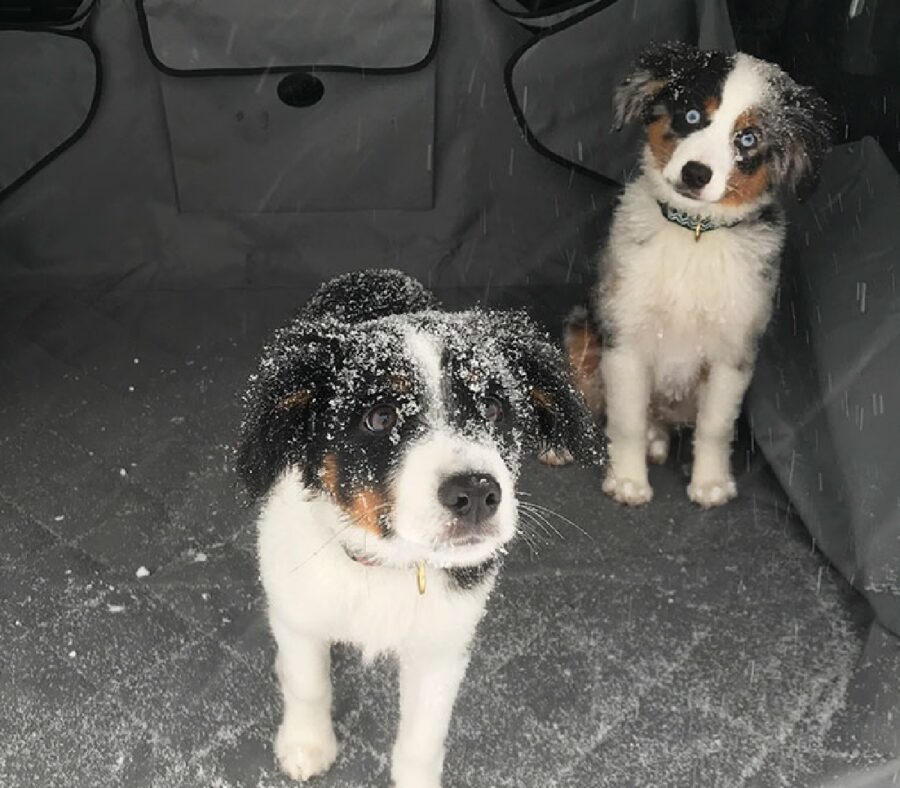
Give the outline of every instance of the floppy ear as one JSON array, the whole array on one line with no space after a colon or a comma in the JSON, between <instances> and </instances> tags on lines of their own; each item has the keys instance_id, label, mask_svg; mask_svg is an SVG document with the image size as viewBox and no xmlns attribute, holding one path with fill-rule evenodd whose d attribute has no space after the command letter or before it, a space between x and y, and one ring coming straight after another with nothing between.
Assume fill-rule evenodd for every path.
<instances>
[{"instance_id":1,"label":"floppy ear","mask_svg":"<svg viewBox=\"0 0 900 788\"><path fill-rule=\"evenodd\" d=\"M661 91L672 81L690 70L701 68L714 55L699 50L695 47L685 43L673 41L650 46L639 54L632 71L616 88L613 100L615 130L619 130L625 125L645 115L655 102Z\"/></svg>"},{"instance_id":2,"label":"floppy ear","mask_svg":"<svg viewBox=\"0 0 900 788\"><path fill-rule=\"evenodd\" d=\"M834 130L834 120L825 101L811 88L798 85L785 75L780 91L780 101L773 124L776 130L773 148L773 168L775 180L797 196L801 202L811 196L818 184L820 168L830 148Z\"/></svg>"},{"instance_id":3,"label":"floppy ear","mask_svg":"<svg viewBox=\"0 0 900 788\"><path fill-rule=\"evenodd\" d=\"M250 495L255 499L265 494L289 465L303 465L305 458L305 445L309 438L313 401L325 392L328 378L339 367L341 351L339 339L324 333L314 325L298 322L276 332L272 342L264 348L257 373L252 375L244 399L244 412L236 464L238 473Z\"/></svg>"},{"instance_id":4,"label":"floppy ear","mask_svg":"<svg viewBox=\"0 0 900 788\"><path fill-rule=\"evenodd\" d=\"M605 445L599 429L582 396L570 380L568 364L560 348L523 312L495 313L503 351L527 401L532 422L526 427L525 448L532 453L538 454L547 449L568 449L579 462L590 465L602 464L605 459Z\"/></svg>"}]
</instances>

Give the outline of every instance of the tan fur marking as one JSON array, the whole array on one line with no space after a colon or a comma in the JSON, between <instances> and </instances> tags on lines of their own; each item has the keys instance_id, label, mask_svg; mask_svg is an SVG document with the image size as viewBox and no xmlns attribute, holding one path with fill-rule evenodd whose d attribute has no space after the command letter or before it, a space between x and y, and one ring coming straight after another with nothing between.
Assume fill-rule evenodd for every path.
<instances>
[{"instance_id":1,"label":"tan fur marking","mask_svg":"<svg viewBox=\"0 0 900 788\"><path fill-rule=\"evenodd\" d=\"M751 127L755 128L758 124L758 120L753 110L746 110L737 117L734 123L733 130L734 134L746 128Z\"/></svg>"},{"instance_id":2,"label":"tan fur marking","mask_svg":"<svg viewBox=\"0 0 900 788\"><path fill-rule=\"evenodd\" d=\"M670 128L670 119L667 115L663 116L649 124L646 131L647 137L647 142L656 164L660 170L664 168L670 159L678 142L674 137L670 138L666 136Z\"/></svg>"},{"instance_id":3,"label":"tan fur marking","mask_svg":"<svg viewBox=\"0 0 900 788\"><path fill-rule=\"evenodd\" d=\"M382 536L378 524L379 515L385 508L387 503L382 497L372 490L363 490L354 495L347 510L355 524L374 536Z\"/></svg>"},{"instance_id":4,"label":"tan fur marking","mask_svg":"<svg viewBox=\"0 0 900 788\"><path fill-rule=\"evenodd\" d=\"M580 391L592 413L597 417L602 412L604 403L603 389L599 368L602 349L599 339L594 332L584 325L567 330L565 338L565 346L571 371L573 384Z\"/></svg>"},{"instance_id":5,"label":"tan fur marking","mask_svg":"<svg viewBox=\"0 0 900 788\"><path fill-rule=\"evenodd\" d=\"M765 192L769 184L767 164L762 164L755 170L749 174L743 172L736 167L733 168L728 181L725 194L719 202L724 205L736 206L755 201Z\"/></svg>"},{"instance_id":6,"label":"tan fur marking","mask_svg":"<svg viewBox=\"0 0 900 788\"><path fill-rule=\"evenodd\" d=\"M409 392L411 388L410 382L406 377L398 375L391 376L390 383L391 389L395 392L400 394Z\"/></svg>"},{"instance_id":7,"label":"tan fur marking","mask_svg":"<svg viewBox=\"0 0 900 788\"><path fill-rule=\"evenodd\" d=\"M551 411L555 411L555 406L547 395L543 390L536 388L532 388L530 392L531 397L542 407L546 410Z\"/></svg>"},{"instance_id":8,"label":"tan fur marking","mask_svg":"<svg viewBox=\"0 0 900 788\"><path fill-rule=\"evenodd\" d=\"M754 201L765 192L769 185L768 165L762 164L752 173L748 174L741 172L736 166L732 170L726 188L725 194L719 204L734 206L745 204ZM758 126L758 119L753 110L746 110L736 118L733 128L733 135L744 129Z\"/></svg>"},{"instance_id":9,"label":"tan fur marking","mask_svg":"<svg viewBox=\"0 0 900 788\"><path fill-rule=\"evenodd\" d=\"M713 96L707 98L704 104L704 109L706 114L706 118L709 119L718 109L720 105L719 99Z\"/></svg>"},{"instance_id":10,"label":"tan fur marking","mask_svg":"<svg viewBox=\"0 0 900 788\"><path fill-rule=\"evenodd\" d=\"M333 497L337 494L338 487L337 457L333 454L328 454L324 457L322 465L319 471L319 478L321 479L324 490Z\"/></svg>"},{"instance_id":11,"label":"tan fur marking","mask_svg":"<svg viewBox=\"0 0 900 788\"><path fill-rule=\"evenodd\" d=\"M275 406L277 410L286 410L298 406L306 405L312 398L312 392L308 390L300 390L282 398Z\"/></svg>"}]
</instances>

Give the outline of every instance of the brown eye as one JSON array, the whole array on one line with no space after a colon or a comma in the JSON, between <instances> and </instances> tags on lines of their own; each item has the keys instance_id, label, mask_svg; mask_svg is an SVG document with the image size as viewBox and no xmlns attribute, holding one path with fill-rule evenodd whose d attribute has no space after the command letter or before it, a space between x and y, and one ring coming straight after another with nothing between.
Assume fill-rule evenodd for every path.
<instances>
[{"instance_id":1,"label":"brown eye","mask_svg":"<svg viewBox=\"0 0 900 788\"><path fill-rule=\"evenodd\" d=\"M397 422L398 418L397 410L394 406L387 404L380 404L371 408L364 416L363 423L366 429L370 432L378 434L384 433L392 429Z\"/></svg>"},{"instance_id":2,"label":"brown eye","mask_svg":"<svg viewBox=\"0 0 900 788\"><path fill-rule=\"evenodd\" d=\"M485 419L492 424L496 424L502 421L503 417L503 408L501 402L497 399L493 397L489 397L484 400L482 408Z\"/></svg>"}]
</instances>

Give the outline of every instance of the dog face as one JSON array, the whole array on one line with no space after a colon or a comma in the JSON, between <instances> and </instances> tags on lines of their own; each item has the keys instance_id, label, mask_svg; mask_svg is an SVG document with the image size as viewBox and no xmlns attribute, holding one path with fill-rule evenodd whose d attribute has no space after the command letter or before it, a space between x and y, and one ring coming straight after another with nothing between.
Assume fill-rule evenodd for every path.
<instances>
[{"instance_id":1,"label":"dog face","mask_svg":"<svg viewBox=\"0 0 900 788\"><path fill-rule=\"evenodd\" d=\"M662 200L695 214L713 205L733 215L747 212L769 201L782 187L803 197L814 189L816 174L829 145L831 122L825 103L810 89L797 85L779 67L741 53L704 52L686 44L670 43L648 48L639 58L634 72L619 86L614 101L618 126L641 117L647 130L643 164Z\"/></svg>"},{"instance_id":2,"label":"dog face","mask_svg":"<svg viewBox=\"0 0 900 788\"><path fill-rule=\"evenodd\" d=\"M470 566L491 558L515 533L517 522L516 481L521 453L551 445L565 445L584 461L599 458L595 429L580 397L569 384L563 356L524 314L474 311L454 314L428 311L349 324L332 319L301 319L277 333L264 355L246 398L247 412L237 466L252 494L262 496L289 467L297 470L306 489L338 506L344 516L336 536L352 554L399 565L425 560L437 566Z\"/></svg>"}]
</instances>

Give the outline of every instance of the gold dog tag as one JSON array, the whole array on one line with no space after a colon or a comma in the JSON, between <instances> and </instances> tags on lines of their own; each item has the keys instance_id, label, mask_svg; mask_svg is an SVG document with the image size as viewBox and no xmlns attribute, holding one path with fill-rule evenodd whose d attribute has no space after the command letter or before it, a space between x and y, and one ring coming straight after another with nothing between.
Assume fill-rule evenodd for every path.
<instances>
[{"instance_id":1,"label":"gold dog tag","mask_svg":"<svg viewBox=\"0 0 900 788\"><path fill-rule=\"evenodd\" d=\"M698 221L694 229L695 233L695 242L699 241L701 233L701 225L700 221Z\"/></svg>"},{"instance_id":2,"label":"gold dog tag","mask_svg":"<svg viewBox=\"0 0 900 788\"><path fill-rule=\"evenodd\" d=\"M426 590L426 580L425 563L421 562L416 565L416 578L418 591L420 595L424 595Z\"/></svg>"}]
</instances>

